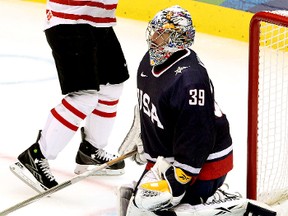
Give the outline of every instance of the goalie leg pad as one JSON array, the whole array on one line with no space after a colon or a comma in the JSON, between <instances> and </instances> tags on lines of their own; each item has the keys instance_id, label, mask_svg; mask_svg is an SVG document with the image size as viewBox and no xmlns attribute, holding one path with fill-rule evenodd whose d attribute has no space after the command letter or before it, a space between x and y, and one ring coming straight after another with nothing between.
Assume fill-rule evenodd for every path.
<instances>
[{"instance_id":1,"label":"goalie leg pad","mask_svg":"<svg viewBox=\"0 0 288 216\"><path fill-rule=\"evenodd\" d=\"M135 105L134 110L134 118L131 127L118 150L118 153L121 155L132 151L133 150L137 149L137 153L135 154L131 157L132 161L135 161L137 164L142 165L147 163L147 161L144 154L144 149L141 137L140 121L140 117L138 105Z\"/></svg>"},{"instance_id":2,"label":"goalie leg pad","mask_svg":"<svg viewBox=\"0 0 288 216\"><path fill-rule=\"evenodd\" d=\"M123 185L119 187L117 191L118 207L118 215L121 216L126 216L127 212L127 207L128 209L129 202L133 194L134 188L132 185Z\"/></svg>"},{"instance_id":3,"label":"goalie leg pad","mask_svg":"<svg viewBox=\"0 0 288 216\"><path fill-rule=\"evenodd\" d=\"M217 194L218 193L222 193L224 195L220 196L218 195L204 203L196 205L192 205L184 203L177 206L169 210L175 212L177 216L208 216L212 215L235 216L265 216L276 216L276 212L273 211L270 207L263 203L256 201L242 198L238 193L234 193L226 191L218 190Z\"/></svg>"},{"instance_id":4,"label":"goalie leg pad","mask_svg":"<svg viewBox=\"0 0 288 216\"><path fill-rule=\"evenodd\" d=\"M139 209L139 208L135 206L134 201L134 197L132 197L129 202L129 204L127 210L126 216L157 216L157 215L150 211L142 209Z\"/></svg>"}]
</instances>

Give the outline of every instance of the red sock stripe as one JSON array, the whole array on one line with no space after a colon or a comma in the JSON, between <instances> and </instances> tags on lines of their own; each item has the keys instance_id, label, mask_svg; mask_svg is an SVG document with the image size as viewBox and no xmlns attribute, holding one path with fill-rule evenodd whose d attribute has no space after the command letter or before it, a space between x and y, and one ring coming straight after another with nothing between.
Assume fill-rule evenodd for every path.
<instances>
[{"instance_id":1,"label":"red sock stripe","mask_svg":"<svg viewBox=\"0 0 288 216\"><path fill-rule=\"evenodd\" d=\"M77 116L78 117L82 119L82 120L86 118L86 115L74 107L70 104L64 99L63 98L62 103L65 107L66 108L71 112Z\"/></svg>"},{"instance_id":2,"label":"red sock stripe","mask_svg":"<svg viewBox=\"0 0 288 216\"><path fill-rule=\"evenodd\" d=\"M110 113L104 112L94 109L92 113L101 117L107 118L111 118L116 117L116 112Z\"/></svg>"},{"instance_id":3,"label":"red sock stripe","mask_svg":"<svg viewBox=\"0 0 288 216\"><path fill-rule=\"evenodd\" d=\"M77 126L72 124L66 120L58 113L57 112L54 107L51 111L52 115L61 123L68 128L74 131L77 131L78 129L78 127Z\"/></svg>"},{"instance_id":4,"label":"red sock stripe","mask_svg":"<svg viewBox=\"0 0 288 216\"><path fill-rule=\"evenodd\" d=\"M99 103L102 104L110 106L117 105L119 101L120 100L110 101L98 100Z\"/></svg>"}]
</instances>

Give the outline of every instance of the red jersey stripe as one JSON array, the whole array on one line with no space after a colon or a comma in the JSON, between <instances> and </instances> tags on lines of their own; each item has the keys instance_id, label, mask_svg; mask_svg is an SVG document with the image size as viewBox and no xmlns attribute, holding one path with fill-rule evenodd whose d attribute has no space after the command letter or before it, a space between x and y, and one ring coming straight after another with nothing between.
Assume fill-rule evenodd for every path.
<instances>
[{"instance_id":1,"label":"red jersey stripe","mask_svg":"<svg viewBox=\"0 0 288 216\"><path fill-rule=\"evenodd\" d=\"M104 4L100 2L86 1L81 1L65 0L50 0L50 2L56 3L64 5L75 6L88 6L102 8L108 10L113 10L117 8L117 4Z\"/></svg>"},{"instance_id":2,"label":"red jersey stripe","mask_svg":"<svg viewBox=\"0 0 288 216\"><path fill-rule=\"evenodd\" d=\"M95 17L87 15L83 15L71 14L64 13L48 10L46 10L46 14L47 13L51 11L53 15L53 16L64 19L77 20L81 19L84 20L93 22L98 23L109 23L116 22L116 18L102 17Z\"/></svg>"}]
</instances>

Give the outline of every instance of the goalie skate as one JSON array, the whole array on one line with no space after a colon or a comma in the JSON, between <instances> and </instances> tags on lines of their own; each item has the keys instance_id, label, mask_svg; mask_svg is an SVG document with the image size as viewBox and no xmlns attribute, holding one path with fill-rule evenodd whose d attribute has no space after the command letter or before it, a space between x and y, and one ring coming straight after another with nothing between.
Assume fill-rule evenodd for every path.
<instances>
[{"instance_id":1,"label":"goalie skate","mask_svg":"<svg viewBox=\"0 0 288 216\"><path fill-rule=\"evenodd\" d=\"M14 163L15 164L10 165L10 169L12 172L14 174L27 185L39 193L40 193L48 189L48 188L36 180L35 179L34 177L29 171L22 163L18 162Z\"/></svg>"}]
</instances>

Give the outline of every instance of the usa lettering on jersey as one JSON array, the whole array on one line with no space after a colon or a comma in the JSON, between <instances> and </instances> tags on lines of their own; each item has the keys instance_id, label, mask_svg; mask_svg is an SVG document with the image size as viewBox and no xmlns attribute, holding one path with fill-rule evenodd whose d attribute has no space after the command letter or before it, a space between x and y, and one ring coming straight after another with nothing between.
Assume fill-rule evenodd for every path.
<instances>
[{"instance_id":1,"label":"usa lettering on jersey","mask_svg":"<svg viewBox=\"0 0 288 216\"><path fill-rule=\"evenodd\" d=\"M143 91L139 89L137 89L137 91L139 102L139 109L142 110L143 108L143 113L147 115L150 119L152 123L157 125L159 128L164 129L163 125L160 120L157 114L157 109L155 105L151 102L150 97L147 93L143 93Z\"/></svg>"}]
</instances>

